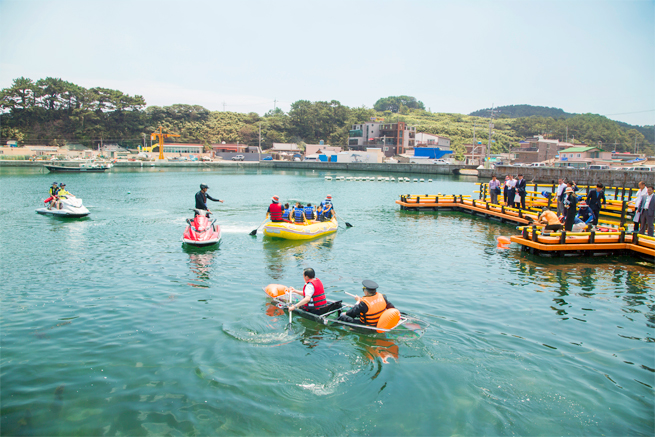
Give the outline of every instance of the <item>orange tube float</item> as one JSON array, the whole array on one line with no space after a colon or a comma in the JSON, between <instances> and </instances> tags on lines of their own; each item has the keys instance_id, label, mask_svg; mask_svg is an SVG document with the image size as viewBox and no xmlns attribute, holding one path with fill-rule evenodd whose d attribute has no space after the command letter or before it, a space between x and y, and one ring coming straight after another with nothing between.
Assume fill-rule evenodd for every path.
<instances>
[{"instance_id":1,"label":"orange tube float","mask_svg":"<svg viewBox=\"0 0 655 437\"><path fill-rule=\"evenodd\" d=\"M395 308L389 308L384 311L381 315L379 319L377 324L377 328L386 329L391 329L395 327L400 320L400 311ZM378 330L377 329L378 334L386 331Z\"/></svg>"},{"instance_id":2,"label":"orange tube float","mask_svg":"<svg viewBox=\"0 0 655 437\"><path fill-rule=\"evenodd\" d=\"M288 289L289 288L284 285L278 284L268 284L264 289L264 290L270 297L275 298L276 298L283 295L288 293Z\"/></svg>"}]
</instances>

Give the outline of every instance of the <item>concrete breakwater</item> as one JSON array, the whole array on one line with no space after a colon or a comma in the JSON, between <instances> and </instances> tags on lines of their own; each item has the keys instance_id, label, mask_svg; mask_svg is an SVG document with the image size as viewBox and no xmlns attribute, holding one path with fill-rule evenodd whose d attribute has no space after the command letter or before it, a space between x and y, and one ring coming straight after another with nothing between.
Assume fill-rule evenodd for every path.
<instances>
[{"instance_id":1,"label":"concrete breakwater","mask_svg":"<svg viewBox=\"0 0 655 437\"><path fill-rule=\"evenodd\" d=\"M510 174L515 176L521 172L527 181L533 181L539 183L548 183L557 182L558 178L566 178L573 181L581 185L593 185L601 183L607 186L636 187L639 181L644 181L649 185L655 183L655 172L645 171L603 170L576 169L570 168L537 167L496 166L494 169L478 169L478 178L489 180L492 175L496 175L500 180L504 179L504 176Z\"/></svg>"},{"instance_id":2,"label":"concrete breakwater","mask_svg":"<svg viewBox=\"0 0 655 437\"><path fill-rule=\"evenodd\" d=\"M416 164L394 163L342 163L309 161L311 162L271 161L248 162L222 161L205 162L197 161L190 162L126 161L120 161L113 164L115 169L126 168L147 168L151 167L168 168L186 168L190 169L199 168L242 167L255 168L290 169L332 171L356 171L431 174L440 174L444 175L459 174L460 169L470 169L476 166L451 164ZM0 167L42 167L46 164L51 164L41 161L0 160ZM57 161L57 165L77 165L80 161Z\"/></svg>"}]
</instances>

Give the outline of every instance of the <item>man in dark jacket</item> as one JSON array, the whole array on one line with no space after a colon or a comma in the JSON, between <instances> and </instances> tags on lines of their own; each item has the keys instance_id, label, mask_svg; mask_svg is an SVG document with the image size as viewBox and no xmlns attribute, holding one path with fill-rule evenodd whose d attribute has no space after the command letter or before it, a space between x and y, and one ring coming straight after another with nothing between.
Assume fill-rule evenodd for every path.
<instances>
[{"instance_id":1,"label":"man in dark jacket","mask_svg":"<svg viewBox=\"0 0 655 437\"><path fill-rule=\"evenodd\" d=\"M595 190L589 192L586 199L586 203L593 212L594 215L593 224L595 227L598 223L599 214L601 209L601 202L606 205L607 203L603 189L603 185L598 183Z\"/></svg>"},{"instance_id":2,"label":"man in dark jacket","mask_svg":"<svg viewBox=\"0 0 655 437\"><path fill-rule=\"evenodd\" d=\"M521 209L525 209L526 208L525 203L525 199L527 194L526 187L527 184L522 174L520 174L516 177L518 177L515 188L516 189L516 193L519 194L520 198L520 204Z\"/></svg>"},{"instance_id":3,"label":"man in dark jacket","mask_svg":"<svg viewBox=\"0 0 655 437\"><path fill-rule=\"evenodd\" d=\"M361 324L376 326L382 312L386 309L395 308L386 298L386 296L377 292L378 284L371 280L365 280L362 282L364 294L363 298L357 297L357 303L350 309L346 313L339 316L338 320L350 323Z\"/></svg>"},{"instance_id":4,"label":"man in dark jacket","mask_svg":"<svg viewBox=\"0 0 655 437\"><path fill-rule=\"evenodd\" d=\"M223 203L223 200L215 199L211 197L211 196L207 194L208 186L204 184L200 184L200 191L196 193L195 198L195 209L204 210L211 212L207 205L207 199L214 201Z\"/></svg>"}]
</instances>

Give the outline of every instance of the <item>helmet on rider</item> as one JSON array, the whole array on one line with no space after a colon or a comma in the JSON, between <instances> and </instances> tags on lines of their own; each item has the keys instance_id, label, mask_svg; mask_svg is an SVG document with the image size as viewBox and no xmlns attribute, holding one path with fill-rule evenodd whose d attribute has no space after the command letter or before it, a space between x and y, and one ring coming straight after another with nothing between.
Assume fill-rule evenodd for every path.
<instances>
[{"instance_id":1,"label":"helmet on rider","mask_svg":"<svg viewBox=\"0 0 655 437\"><path fill-rule=\"evenodd\" d=\"M204 189L208 189L209 187L205 184L200 184L200 188L201 190Z\"/></svg>"}]
</instances>

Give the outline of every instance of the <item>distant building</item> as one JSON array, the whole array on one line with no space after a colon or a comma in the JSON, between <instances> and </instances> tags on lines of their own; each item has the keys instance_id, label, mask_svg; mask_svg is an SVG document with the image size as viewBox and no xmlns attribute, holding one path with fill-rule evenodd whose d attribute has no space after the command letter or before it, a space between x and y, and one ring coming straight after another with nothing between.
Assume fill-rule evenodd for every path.
<instances>
[{"instance_id":1,"label":"distant building","mask_svg":"<svg viewBox=\"0 0 655 437\"><path fill-rule=\"evenodd\" d=\"M480 142L477 144L464 144L465 149L464 158L464 163L468 165L481 165L484 161L486 150L487 145Z\"/></svg>"},{"instance_id":2,"label":"distant building","mask_svg":"<svg viewBox=\"0 0 655 437\"><path fill-rule=\"evenodd\" d=\"M261 153L258 146L249 146L246 144L211 144L212 152L212 156L215 158L221 158L224 160L229 160L238 155L243 155L245 161L257 161L260 159Z\"/></svg>"},{"instance_id":3,"label":"distant building","mask_svg":"<svg viewBox=\"0 0 655 437\"><path fill-rule=\"evenodd\" d=\"M335 153L340 153L342 150L342 148L337 146L333 146L318 144L306 144L305 149L305 156L316 154L320 151L324 153L332 152Z\"/></svg>"},{"instance_id":4,"label":"distant building","mask_svg":"<svg viewBox=\"0 0 655 437\"><path fill-rule=\"evenodd\" d=\"M519 143L519 147L511 150L516 156L515 163L531 163L542 162L556 159L560 151L574 146L574 144L560 141L556 139L545 139L541 136L531 138L527 138Z\"/></svg>"},{"instance_id":5,"label":"distant building","mask_svg":"<svg viewBox=\"0 0 655 437\"><path fill-rule=\"evenodd\" d=\"M287 152L288 153L302 153L302 151L296 143L273 143L273 145L271 151L273 153Z\"/></svg>"},{"instance_id":6,"label":"distant building","mask_svg":"<svg viewBox=\"0 0 655 437\"><path fill-rule=\"evenodd\" d=\"M203 144L196 144L174 143L165 143L163 147L164 149L164 153L190 154L201 154L204 148Z\"/></svg>"},{"instance_id":7,"label":"distant building","mask_svg":"<svg viewBox=\"0 0 655 437\"><path fill-rule=\"evenodd\" d=\"M596 147L576 146L561 151L559 155L559 161L555 162L555 165L561 167L565 166L567 167L586 168L590 165L599 164L610 165L612 162L612 152L605 152Z\"/></svg>"},{"instance_id":8,"label":"distant building","mask_svg":"<svg viewBox=\"0 0 655 437\"><path fill-rule=\"evenodd\" d=\"M351 150L364 150L371 147L379 147L386 156L391 156L403 154L407 148L415 147L415 142L416 128L407 126L405 122L389 123L382 121L372 121L353 125L349 134L349 140L348 145Z\"/></svg>"},{"instance_id":9,"label":"distant building","mask_svg":"<svg viewBox=\"0 0 655 437\"><path fill-rule=\"evenodd\" d=\"M422 132L417 132L415 135L415 147L437 147L442 150L450 150L450 139L446 137L441 136Z\"/></svg>"}]
</instances>

